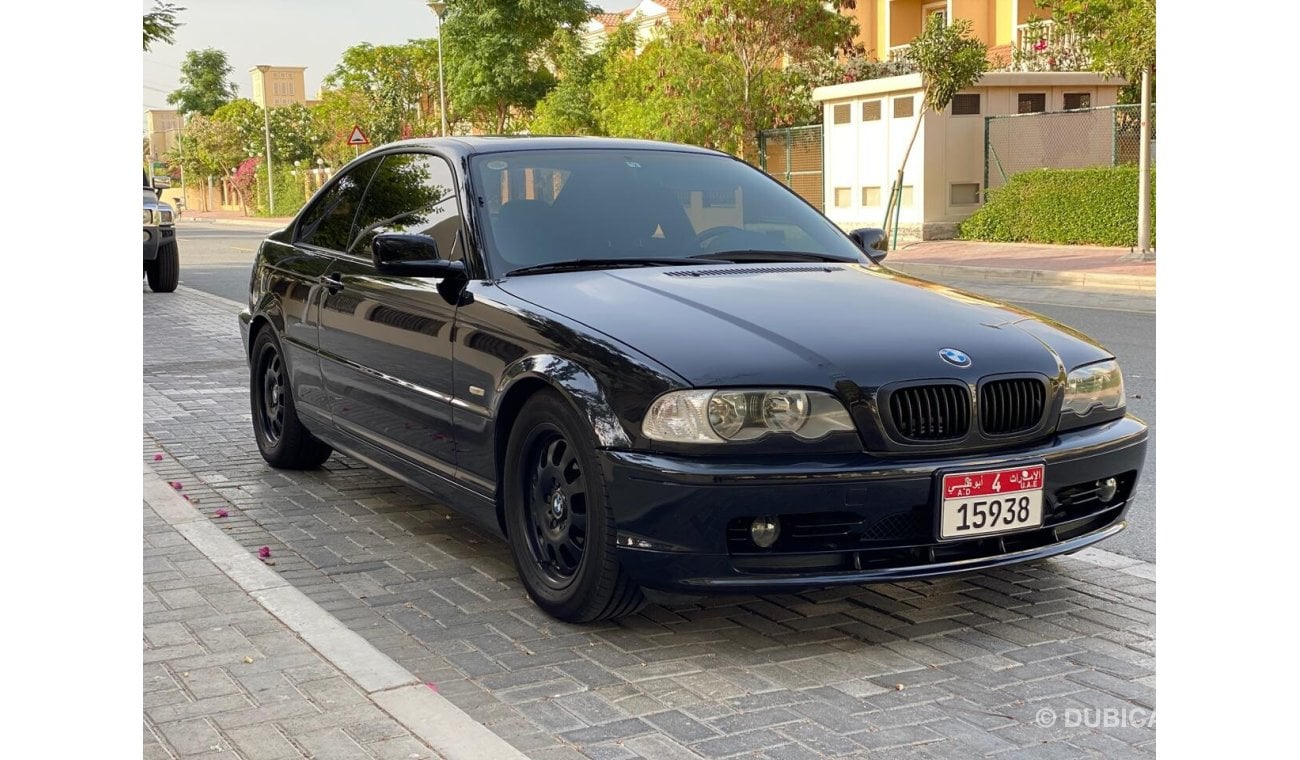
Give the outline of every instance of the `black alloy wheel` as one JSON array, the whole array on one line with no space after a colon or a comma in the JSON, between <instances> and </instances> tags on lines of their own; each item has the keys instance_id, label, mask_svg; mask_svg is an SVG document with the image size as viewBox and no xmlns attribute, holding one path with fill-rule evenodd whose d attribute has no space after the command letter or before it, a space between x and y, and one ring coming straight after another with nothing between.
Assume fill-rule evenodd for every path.
<instances>
[{"instance_id":1,"label":"black alloy wheel","mask_svg":"<svg viewBox=\"0 0 1300 760\"><path fill-rule=\"evenodd\" d=\"M253 342L250 383L250 401L256 441L263 458L274 467L285 469L312 469L321 465L332 453L332 449L313 435L299 420L293 402L288 370L279 344L271 328L267 327L258 331Z\"/></svg>"},{"instance_id":2,"label":"black alloy wheel","mask_svg":"<svg viewBox=\"0 0 1300 760\"><path fill-rule=\"evenodd\" d=\"M547 613L565 622L582 623L629 615L645 604L641 590L619 566L615 544L616 533L602 474L596 462L590 427L563 396L552 390L542 390L529 399L513 427L506 451L502 486L507 529L513 560L531 599Z\"/></svg>"},{"instance_id":3,"label":"black alloy wheel","mask_svg":"<svg viewBox=\"0 0 1300 760\"><path fill-rule=\"evenodd\" d=\"M587 482L574 447L554 425L545 425L531 431L525 462L530 464L530 482L526 491L529 531L526 538L529 551L547 583L553 588L562 589L572 583L581 565L587 540Z\"/></svg>"}]
</instances>

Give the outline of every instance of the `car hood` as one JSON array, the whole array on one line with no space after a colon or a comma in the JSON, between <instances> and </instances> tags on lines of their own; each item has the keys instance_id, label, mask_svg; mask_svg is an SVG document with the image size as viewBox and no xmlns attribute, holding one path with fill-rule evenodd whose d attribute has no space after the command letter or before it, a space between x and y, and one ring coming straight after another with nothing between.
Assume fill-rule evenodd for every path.
<instances>
[{"instance_id":1,"label":"car hood","mask_svg":"<svg viewBox=\"0 0 1300 760\"><path fill-rule=\"evenodd\" d=\"M846 379L866 389L906 380L953 378L971 382L992 374L1029 371L1056 377L1060 371L1112 356L1083 335L1030 312L889 270L856 264L784 263L604 270L514 277L499 283L504 290L539 307L567 317L650 356L695 386L790 386L831 388ZM954 347L972 358L969 368L958 368L940 359L939 350Z\"/></svg>"}]
</instances>

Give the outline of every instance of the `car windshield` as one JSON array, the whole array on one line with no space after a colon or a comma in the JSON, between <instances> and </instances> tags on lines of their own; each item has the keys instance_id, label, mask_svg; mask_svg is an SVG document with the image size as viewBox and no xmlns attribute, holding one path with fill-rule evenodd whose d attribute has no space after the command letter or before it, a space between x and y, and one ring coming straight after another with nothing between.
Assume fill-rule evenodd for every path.
<instances>
[{"instance_id":1,"label":"car windshield","mask_svg":"<svg viewBox=\"0 0 1300 760\"><path fill-rule=\"evenodd\" d=\"M485 229L493 270L498 276L527 268L535 271L566 263L594 267L612 259L638 259L659 264L701 259L749 261L762 260L826 260L863 261L860 251L839 229L773 179L750 166L724 156L663 150L568 149L492 153L475 156L470 166L480 208L487 210Z\"/></svg>"}]
</instances>

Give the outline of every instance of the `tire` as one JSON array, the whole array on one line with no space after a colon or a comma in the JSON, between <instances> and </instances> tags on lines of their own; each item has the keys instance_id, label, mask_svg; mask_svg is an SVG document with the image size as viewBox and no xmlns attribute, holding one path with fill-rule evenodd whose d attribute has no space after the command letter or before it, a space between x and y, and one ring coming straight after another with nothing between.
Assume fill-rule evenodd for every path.
<instances>
[{"instance_id":1,"label":"tire","mask_svg":"<svg viewBox=\"0 0 1300 760\"><path fill-rule=\"evenodd\" d=\"M590 430L575 411L556 391L544 390L529 398L514 426L507 447L502 486L509 542L516 568L530 598L549 615L569 623L585 623L632 614L644 605L644 596L619 565L615 546L616 532L603 475L594 456Z\"/></svg>"},{"instance_id":2,"label":"tire","mask_svg":"<svg viewBox=\"0 0 1300 760\"><path fill-rule=\"evenodd\" d=\"M178 247L175 242L160 244L156 259L146 266L146 273L150 289L154 292L167 293L173 292L177 288L179 280L179 264Z\"/></svg>"},{"instance_id":3,"label":"tire","mask_svg":"<svg viewBox=\"0 0 1300 760\"><path fill-rule=\"evenodd\" d=\"M332 448L312 435L297 417L283 353L272 329L268 327L258 331L251 351L250 397L254 431L257 444L264 460L273 467L281 469L313 469L318 467L332 454Z\"/></svg>"}]
</instances>

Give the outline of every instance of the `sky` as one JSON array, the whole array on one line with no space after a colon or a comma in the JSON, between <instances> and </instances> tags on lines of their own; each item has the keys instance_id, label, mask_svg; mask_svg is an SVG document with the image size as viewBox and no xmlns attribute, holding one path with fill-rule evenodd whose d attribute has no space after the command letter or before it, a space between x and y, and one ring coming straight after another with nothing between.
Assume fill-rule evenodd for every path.
<instances>
[{"instance_id":1,"label":"sky","mask_svg":"<svg viewBox=\"0 0 1300 760\"><path fill-rule=\"evenodd\" d=\"M177 16L183 24L176 32L174 45L158 44L144 54L143 108L169 108L165 96L180 87L180 66L187 51L212 47L225 51L233 70L230 76L240 97L251 97L252 86L249 70L257 65L304 66L307 96L314 99L324 77L332 71L347 48L366 41L372 44L401 44L411 39L436 37L437 21L424 0L172 0L186 9ZM636 5L638 0L608 0L594 3L606 11L618 11ZM151 1L142 3L146 11L154 5Z\"/></svg>"}]
</instances>

